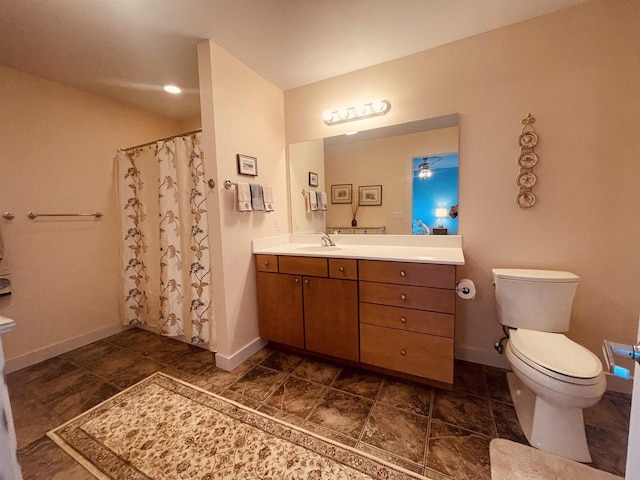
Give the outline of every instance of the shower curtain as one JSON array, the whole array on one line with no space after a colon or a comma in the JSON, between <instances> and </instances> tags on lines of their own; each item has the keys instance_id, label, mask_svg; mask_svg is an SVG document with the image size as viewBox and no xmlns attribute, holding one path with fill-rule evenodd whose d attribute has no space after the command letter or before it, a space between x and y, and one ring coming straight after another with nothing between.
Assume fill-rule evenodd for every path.
<instances>
[{"instance_id":1,"label":"shower curtain","mask_svg":"<svg viewBox=\"0 0 640 480\"><path fill-rule=\"evenodd\" d=\"M122 229L122 297L123 315L126 324L150 327L162 334L215 350L216 344L208 234L208 224L203 153L200 147L201 133L156 142L155 146L118 152L117 161L118 192Z\"/></svg>"}]
</instances>

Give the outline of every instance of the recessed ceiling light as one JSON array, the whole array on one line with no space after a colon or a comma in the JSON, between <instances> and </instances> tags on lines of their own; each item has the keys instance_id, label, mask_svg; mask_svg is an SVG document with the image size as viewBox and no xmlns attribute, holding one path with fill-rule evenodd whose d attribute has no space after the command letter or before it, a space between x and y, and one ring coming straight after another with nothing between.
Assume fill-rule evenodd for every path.
<instances>
[{"instance_id":1,"label":"recessed ceiling light","mask_svg":"<svg viewBox=\"0 0 640 480\"><path fill-rule=\"evenodd\" d=\"M163 87L166 92L173 94L180 94L182 90L178 87L174 85L166 85Z\"/></svg>"}]
</instances>

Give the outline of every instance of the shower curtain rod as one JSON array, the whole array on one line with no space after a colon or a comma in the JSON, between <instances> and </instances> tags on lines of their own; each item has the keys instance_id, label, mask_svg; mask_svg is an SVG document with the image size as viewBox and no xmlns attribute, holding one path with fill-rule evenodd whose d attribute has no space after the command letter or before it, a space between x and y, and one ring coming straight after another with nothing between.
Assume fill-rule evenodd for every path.
<instances>
[{"instance_id":1,"label":"shower curtain rod","mask_svg":"<svg viewBox=\"0 0 640 480\"><path fill-rule=\"evenodd\" d=\"M187 132L174 135L164 138L156 140L142 144L126 148L118 148L118 151L127 151L152 145L156 144L158 142L167 141L177 137L181 137L201 132L203 130L200 128L195 130Z\"/></svg>"}]
</instances>

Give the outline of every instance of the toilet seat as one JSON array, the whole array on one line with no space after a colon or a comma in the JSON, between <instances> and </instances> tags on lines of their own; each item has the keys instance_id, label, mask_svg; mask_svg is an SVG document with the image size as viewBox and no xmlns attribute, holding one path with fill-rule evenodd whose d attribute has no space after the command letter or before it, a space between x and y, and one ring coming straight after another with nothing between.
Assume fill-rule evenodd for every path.
<instances>
[{"instance_id":1,"label":"toilet seat","mask_svg":"<svg viewBox=\"0 0 640 480\"><path fill-rule=\"evenodd\" d=\"M580 385L593 385L601 382L602 365L598 357L585 347L572 341L563 334L533 331L524 329L517 329L510 332L509 344L514 355L528 365L541 373L560 381Z\"/></svg>"}]
</instances>

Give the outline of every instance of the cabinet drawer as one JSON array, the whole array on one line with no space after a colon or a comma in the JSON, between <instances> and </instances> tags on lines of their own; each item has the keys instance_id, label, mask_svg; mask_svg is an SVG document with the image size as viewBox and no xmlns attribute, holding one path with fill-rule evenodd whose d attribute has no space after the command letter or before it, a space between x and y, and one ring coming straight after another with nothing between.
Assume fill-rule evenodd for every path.
<instances>
[{"instance_id":1,"label":"cabinet drawer","mask_svg":"<svg viewBox=\"0 0 640 480\"><path fill-rule=\"evenodd\" d=\"M288 256L279 256L279 272L290 274L315 276L326 277L328 276L328 265L327 258L308 257Z\"/></svg>"},{"instance_id":2,"label":"cabinet drawer","mask_svg":"<svg viewBox=\"0 0 640 480\"><path fill-rule=\"evenodd\" d=\"M451 289L455 289L455 265L428 264L405 262L376 261L370 260L360 260L358 268L359 270L359 279L367 281L398 284L442 288Z\"/></svg>"},{"instance_id":3,"label":"cabinet drawer","mask_svg":"<svg viewBox=\"0 0 640 480\"><path fill-rule=\"evenodd\" d=\"M454 315L449 314L426 311L372 304L368 303L360 303L360 323L392 328L414 332L454 338Z\"/></svg>"},{"instance_id":4,"label":"cabinet drawer","mask_svg":"<svg viewBox=\"0 0 640 480\"><path fill-rule=\"evenodd\" d=\"M361 362L376 366L427 378L450 384L453 384L454 344L453 339L364 324L360 324L360 348Z\"/></svg>"},{"instance_id":5,"label":"cabinet drawer","mask_svg":"<svg viewBox=\"0 0 640 480\"><path fill-rule=\"evenodd\" d=\"M329 258L329 276L332 278L352 280L357 280L357 260L349 259L343 259Z\"/></svg>"},{"instance_id":6,"label":"cabinet drawer","mask_svg":"<svg viewBox=\"0 0 640 480\"><path fill-rule=\"evenodd\" d=\"M278 260L276 255L267 255L258 254L256 257L256 265L257 271L277 273L278 271Z\"/></svg>"},{"instance_id":7,"label":"cabinet drawer","mask_svg":"<svg viewBox=\"0 0 640 480\"><path fill-rule=\"evenodd\" d=\"M361 302L372 303L407 308L426 310L437 312L455 314L455 291L443 289L367 282L359 281L359 296Z\"/></svg>"}]
</instances>

